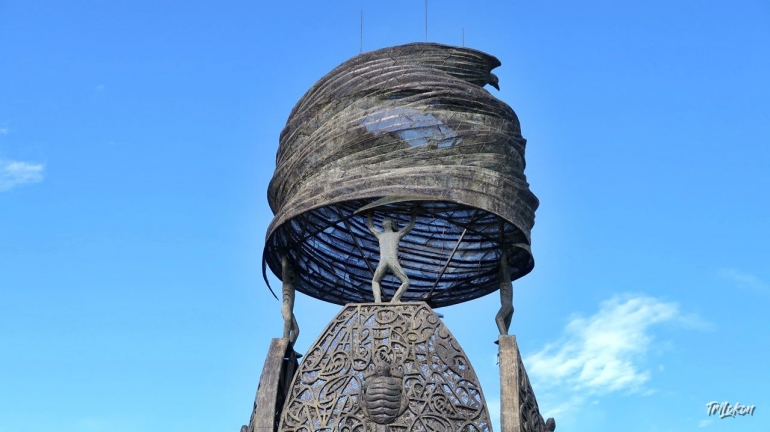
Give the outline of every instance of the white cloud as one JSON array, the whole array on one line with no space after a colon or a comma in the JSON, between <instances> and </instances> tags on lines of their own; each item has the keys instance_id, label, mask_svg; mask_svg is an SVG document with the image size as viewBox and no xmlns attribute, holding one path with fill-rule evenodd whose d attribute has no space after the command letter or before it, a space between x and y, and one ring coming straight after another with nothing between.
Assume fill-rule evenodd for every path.
<instances>
[{"instance_id":1,"label":"white cloud","mask_svg":"<svg viewBox=\"0 0 770 432\"><path fill-rule=\"evenodd\" d=\"M24 184L42 182L44 175L44 166L41 164L35 164L21 161L5 160L0 160L0 192L7 191Z\"/></svg>"},{"instance_id":2,"label":"white cloud","mask_svg":"<svg viewBox=\"0 0 770 432\"><path fill-rule=\"evenodd\" d=\"M645 367L648 353L653 345L652 326L665 323L674 323L687 328L709 329L710 325L695 315L684 315L677 303L664 301L644 295L619 295L601 303L598 312L588 317L575 316L568 322L560 339L523 359L537 396L543 418L554 417L563 424L572 424L587 403L600 403L600 397L617 392L632 393L642 397L654 394L656 390L647 388L645 384L651 379L653 373ZM663 367L659 364L658 369L662 371Z\"/></svg>"},{"instance_id":3,"label":"white cloud","mask_svg":"<svg viewBox=\"0 0 770 432\"><path fill-rule=\"evenodd\" d=\"M536 395L540 412L544 419L553 418L557 421L557 430L559 425L574 425L574 420L579 417L584 405L588 403L595 405L597 401L593 400L591 403L584 395L577 394L566 395L552 392L536 393Z\"/></svg>"},{"instance_id":4,"label":"white cloud","mask_svg":"<svg viewBox=\"0 0 770 432\"><path fill-rule=\"evenodd\" d=\"M618 296L602 303L599 312L589 318L575 317L566 325L563 338L555 343L549 344L541 350L525 359L530 376L548 386L566 386L573 391L599 395L619 391L640 391L643 384L650 379L650 372L643 369L642 365L652 340L648 330L652 325L669 321L688 321L682 318L677 304L664 302L647 296L623 297Z\"/></svg>"},{"instance_id":5,"label":"white cloud","mask_svg":"<svg viewBox=\"0 0 770 432\"><path fill-rule=\"evenodd\" d=\"M1 128L0 129L0 135L7 135L9 133L9 129L7 127L3 127Z\"/></svg>"},{"instance_id":6,"label":"white cloud","mask_svg":"<svg viewBox=\"0 0 770 432\"><path fill-rule=\"evenodd\" d=\"M719 275L723 278L730 280L736 284L740 288L752 290L758 292L766 292L770 291L770 286L766 283L754 275L731 268L723 268L719 270Z\"/></svg>"},{"instance_id":7,"label":"white cloud","mask_svg":"<svg viewBox=\"0 0 770 432\"><path fill-rule=\"evenodd\" d=\"M713 419L705 419L699 421L698 426L699 427L701 428L709 426L713 421Z\"/></svg>"}]
</instances>

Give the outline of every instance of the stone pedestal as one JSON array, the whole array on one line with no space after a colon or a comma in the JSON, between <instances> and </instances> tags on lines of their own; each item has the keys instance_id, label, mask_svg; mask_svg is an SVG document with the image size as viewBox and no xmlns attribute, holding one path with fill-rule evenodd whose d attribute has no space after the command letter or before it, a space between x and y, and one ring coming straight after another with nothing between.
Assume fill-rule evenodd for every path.
<instances>
[{"instance_id":1,"label":"stone pedestal","mask_svg":"<svg viewBox=\"0 0 770 432\"><path fill-rule=\"evenodd\" d=\"M499 359L501 386L501 401L500 405L501 417L501 426L502 432L551 432L555 430L555 421L551 417L545 422L539 411L538 405L521 358L516 341L516 337L512 335L500 335L499 340Z\"/></svg>"},{"instance_id":2,"label":"stone pedestal","mask_svg":"<svg viewBox=\"0 0 770 432\"><path fill-rule=\"evenodd\" d=\"M300 365L288 339L272 339L260 381L250 422L240 432L429 432L491 432L492 428L485 400L476 375L466 355L447 327L425 302L347 304L331 322L310 348ZM556 428L553 419L543 420L521 359L515 336L500 336L501 416L502 432L551 432Z\"/></svg>"},{"instance_id":3,"label":"stone pedestal","mask_svg":"<svg viewBox=\"0 0 770 432\"><path fill-rule=\"evenodd\" d=\"M274 338L271 342L260 379L249 424L241 429L241 432L274 432L287 396L290 383L298 366L297 355L287 338Z\"/></svg>"},{"instance_id":4,"label":"stone pedestal","mask_svg":"<svg viewBox=\"0 0 770 432\"><path fill-rule=\"evenodd\" d=\"M423 302L403 303L366 303L346 305L311 347L297 371L281 416L279 432L318 431L389 431L393 432L422 431L488 431L492 429L485 401L475 373L459 344L433 310Z\"/></svg>"}]
</instances>

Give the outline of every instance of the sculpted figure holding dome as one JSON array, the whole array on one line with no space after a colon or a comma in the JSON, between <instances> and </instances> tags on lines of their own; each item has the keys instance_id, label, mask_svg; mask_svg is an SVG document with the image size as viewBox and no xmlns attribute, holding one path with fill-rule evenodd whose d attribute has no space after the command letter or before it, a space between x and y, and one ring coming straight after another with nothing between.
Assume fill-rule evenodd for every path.
<instances>
[{"instance_id":1,"label":"sculpted figure holding dome","mask_svg":"<svg viewBox=\"0 0 770 432\"><path fill-rule=\"evenodd\" d=\"M407 289L409 285L409 280L398 260L398 247L399 241L415 226L415 213L413 210L409 224L399 231L395 231L396 226L390 218L384 218L382 222L383 231L377 230L374 226L371 212L369 212L367 218L369 230L376 236L379 242L380 256L379 263L374 273L372 281L372 287L374 298L376 303L382 302L381 297L381 287L380 283L389 268L402 283L391 300L392 303L399 302L401 297Z\"/></svg>"}]
</instances>

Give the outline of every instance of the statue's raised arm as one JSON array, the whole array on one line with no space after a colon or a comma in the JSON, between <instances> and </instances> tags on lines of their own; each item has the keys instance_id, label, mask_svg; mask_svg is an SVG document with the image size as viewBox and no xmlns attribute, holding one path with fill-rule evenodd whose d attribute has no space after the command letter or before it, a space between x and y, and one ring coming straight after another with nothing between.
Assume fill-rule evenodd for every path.
<instances>
[{"instance_id":1,"label":"statue's raised arm","mask_svg":"<svg viewBox=\"0 0 770 432\"><path fill-rule=\"evenodd\" d=\"M416 221L416 212L413 208L411 215L411 216L409 224L400 230L398 232L399 239L403 238L415 225Z\"/></svg>"},{"instance_id":2,"label":"statue's raised arm","mask_svg":"<svg viewBox=\"0 0 770 432\"><path fill-rule=\"evenodd\" d=\"M372 211L367 212L367 226L368 228L376 238L380 239L380 232L374 227L373 220Z\"/></svg>"}]
</instances>

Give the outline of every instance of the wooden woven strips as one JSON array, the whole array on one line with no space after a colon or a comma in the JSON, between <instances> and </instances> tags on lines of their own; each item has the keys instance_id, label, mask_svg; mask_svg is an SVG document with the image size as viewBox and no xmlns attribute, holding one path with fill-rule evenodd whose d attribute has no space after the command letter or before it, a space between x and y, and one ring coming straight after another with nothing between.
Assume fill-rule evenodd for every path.
<instances>
[{"instance_id":1,"label":"wooden woven strips","mask_svg":"<svg viewBox=\"0 0 770 432\"><path fill-rule=\"evenodd\" d=\"M282 253L289 257L299 277L296 289L317 298L339 304L373 301L371 285L372 267L379 259L379 245L367 228L366 214L357 210L386 196L412 197L371 209L377 228L387 216L400 227L407 225L412 212L416 213L416 226L401 240L399 260L412 283L401 300L422 300L436 308L480 297L498 289L500 251L506 249L513 280L528 273L535 264L530 253L514 244L528 245L538 200L530 191L524 173L526 140L521 136L518 118L510 107L483 88L484 84L498 85L492 69L501 64L496 58L476 50L419 42L362 54L338 66L314 85L294 107L281 134L275 172L268 191L268 199L275 216L268 229L263 264L280 277ZM381 282L385 301L399 287L398 279L388 276Z\"/></svg>"}]
</instances>

